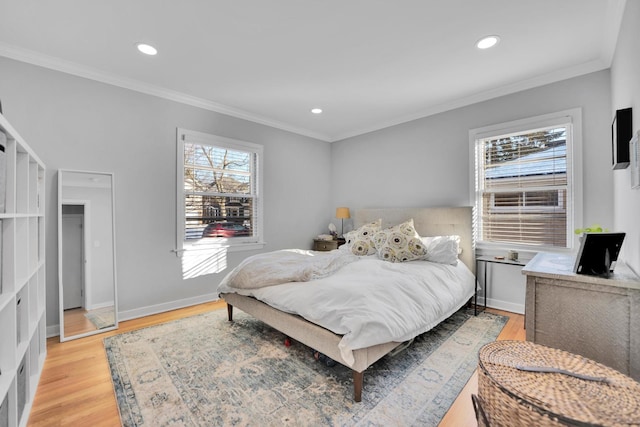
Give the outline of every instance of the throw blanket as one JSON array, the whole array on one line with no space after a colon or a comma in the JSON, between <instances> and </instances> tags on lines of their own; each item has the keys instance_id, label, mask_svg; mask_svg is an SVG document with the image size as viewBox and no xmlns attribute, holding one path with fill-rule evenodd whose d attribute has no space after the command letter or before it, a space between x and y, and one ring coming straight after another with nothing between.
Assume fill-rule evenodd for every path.
<instances>
[{"instance_id":1,"label":"throw blanket","mask_svg":"<svg viewBox=\"0 0 640 427\"><path fill-rule=\"evenodd\" d=\"M288 249L259 254L249 257L243 261L224 278L220 285L227 286L238 289L256 289L291 282L305 282L329 276L343 266L355 261L359 258L345 251L318 252L308 250Z\"/></svg>"}]
</instances>

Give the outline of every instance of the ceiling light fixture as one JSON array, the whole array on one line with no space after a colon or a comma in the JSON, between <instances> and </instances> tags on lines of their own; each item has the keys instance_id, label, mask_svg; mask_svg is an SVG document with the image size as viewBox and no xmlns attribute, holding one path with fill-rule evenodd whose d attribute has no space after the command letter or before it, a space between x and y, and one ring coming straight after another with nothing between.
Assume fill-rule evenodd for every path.
<instances>
[{"instance_id":1,"label":"ceiling light fixture","mask_svg":"<svg viewBox=\"0 0 640 427\"><path fill-rule=\"evenodd\" d=\"M495 35L490 35L492 36L486 36L481 39L476 43L476 47L479 49L487 49L492 47L496 45L500 41L500 37Z\"/></svg>"},{"instance_id":2,"label":"ceiling light fixture","mask_svg":"<svg viewBox=\"0 0 640 427\"><path fill-rule=\"evenodd\" d=\"M312 112L310 113L316 114L320 114L324 111L320 108L314 108L310 110Z\"/></svg>"},{"instance_id":3,"label":"ceiling light fixture","mask_svg":"<svg viewBox=\"0 0 640 427\"><path fill-rule=\"evenodd\" d=\"M148 44L142 43L137 43L136 46L139 51L147 55L151 55L152 56L157 54L158 52L156 48Z\"/></svg>"}]
</instances>

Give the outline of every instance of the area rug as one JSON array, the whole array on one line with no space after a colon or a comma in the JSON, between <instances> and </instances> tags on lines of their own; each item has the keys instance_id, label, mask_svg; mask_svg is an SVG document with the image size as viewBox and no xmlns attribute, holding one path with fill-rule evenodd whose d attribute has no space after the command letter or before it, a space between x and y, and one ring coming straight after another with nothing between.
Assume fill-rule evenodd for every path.
<instances>
[{"instance_id":1,"label":"area rug","mask_svg":"<svg viewBox=\"0 0 640 427\"><path fill-rule=\"evenodd\" d=\"M102 329L114 326L115 322L114 307L112 306L102 308L88 311L84 316L98 329Z\"/></svg>"},{"instance_id":2,"label":"area rug","mask_svg":"<svg viewBox=\"0 0 640 427\"><path fill-rule=\"evenodd\" d=\"M296 341L286 347L284 335L265 324L237 310L233 322L227 322L226 310L220 310L106 338L104 342L123 426L240 426L249 425L272 426L328 425L335 426L368 425L436 426L467 382L477 365L477 353L481 346L495 339L507 321L507 317L484 313L473 317L473 310L463 309L431 331L416 338L410 347L392 357L386 356L365 371L362 403L353 402L352 372L340 364L330 367L314 358L312 350Z\"/></svg>"}]
</instances>

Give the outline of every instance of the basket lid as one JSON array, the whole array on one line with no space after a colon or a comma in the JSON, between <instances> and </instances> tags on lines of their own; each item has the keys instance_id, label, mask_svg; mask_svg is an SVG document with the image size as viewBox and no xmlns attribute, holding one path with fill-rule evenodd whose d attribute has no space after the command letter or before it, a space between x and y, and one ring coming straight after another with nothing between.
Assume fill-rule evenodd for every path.
<instances>
[{"instance_id":1,"label":"basket lid","mask_svg":"<svg viewBox=\"0 0 640 427\"><path fill-rule=\"evenodd\" d=\"M529 342L521 341L494 341L482 347L479 352L479 369L505 393L530 405L539 412L567 423L583 423L605 425L640 425L640 384L629 377L613 369L579 355Z\"/></svg>"}]
</instances>

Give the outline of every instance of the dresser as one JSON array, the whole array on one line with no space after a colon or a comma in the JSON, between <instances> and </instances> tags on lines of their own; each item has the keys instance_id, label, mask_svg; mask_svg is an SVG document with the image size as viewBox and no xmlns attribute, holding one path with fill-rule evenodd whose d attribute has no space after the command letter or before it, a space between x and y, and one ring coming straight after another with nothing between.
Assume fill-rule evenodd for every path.
<instances>
[{"instance_id":1,"label":"dresser","mask_svg":"<svg viewBox=\"0 0 640 427\"><path fill-rule=\"evenodd\" d=\"M564 350L587 357L617 370L640 381L640 279L624 264L617 265L613 276L606 278L573 273L574 255L539 253L521 270L526 277L525 328L528 341Z\"/></svg>"}]
</instances>

